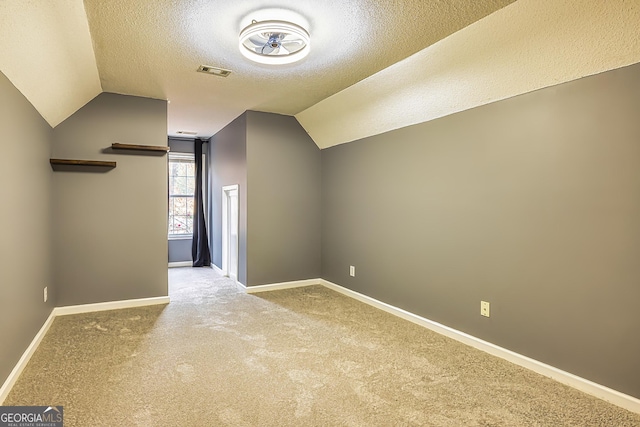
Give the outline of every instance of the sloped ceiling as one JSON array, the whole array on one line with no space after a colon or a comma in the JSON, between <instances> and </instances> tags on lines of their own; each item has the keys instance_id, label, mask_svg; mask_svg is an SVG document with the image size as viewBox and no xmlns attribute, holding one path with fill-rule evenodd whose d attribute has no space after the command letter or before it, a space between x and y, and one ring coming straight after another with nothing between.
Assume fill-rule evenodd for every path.
<instances>
[{"instance_id":1,"label":"sloped ceiling","mask_svg":"<svg viewBox=\"0 0 640 427\"><path fill-rule=\"evenodd\" d=\"M102 92L84 7L81 0L53 0L49 1L27 0L1 0L0 5L0 69L34 106L51 126L55 126Z\"/></svg>"},{"instance_id":2,"label":"sloped ceiling","mask_svg":"<svg viewBox=\"0 0 640 427\"><path fill-rule=\"evenodd\" d=\"M96 78L96 63L99 74L99 85L103 91L169 100L168 135L175 135L178 130L198 130L198 136L209 137L247 109L292 115L471 24L515 0L441 0L437 1L409 0L380 2L376 0L300 0L296 1L274 0L229 1L225 0L84 0L3 0L0 19L2 30L3 59L0 68L47 119L54 126L100 91ZM273 67L258 65L244 58L238 50L238 34L252 19L261 20L269 18L290 19L305 26L311 34L312 48L310 55L298 64ZM201 63L233 70L232 76L221 78L195 72ZM92 82L91 90L82 86L79 77Z\"/></svg>"},{"instance_id":3,"label":"sloped ceiling","mask_svg":"<svg viewBox=\"0 0 640 427\"><path fill-rule=\"evenodd\" d=\"M521 0L508 6L402 61L318 103L296 116L320 148L324 148L440 117L545 87L640 62L640 1L614 0L573 0L569 1L547 0Z\"/></svg>"},{"instance_id":4,"label":"sloped ceiling","mask_svg":"<svg viewBox=\"0 0 640 427\"><path fill-rule=\"evenodd\" d=\"M382 2L375 0L355 0L241 1L209 0L205 1L139 0L84 0L103 90L169 100L169 134L173 135L180 130L192 130L209 137L247 109L292 115L459 30L509 3L514 0L449 0L437 1L411 0ZM241 55L238 48L238 33L253 20L275 19L290 19L307 27L312 39L311 54L302 62L287 66L262 66L248 60ZM201 63L233 70L232 76L221 78L194 72Z\"/></svg>"},{"instance_id":5,"label":"sloped ceiling","mask_svg":"<svg viewBox=\"0 0 640 427\"><path fill-rule=\"evenodd\" d=\"M377 0L301 0L294 2L282 0L225 1L221 0L0 0L0 69L54 127L102 91L169 100L168 135L176 135L179 130L197 131L200 138L211 136L247 109L294 115L322 149L452 113L544 87L640 61L640 0L483 0L397 0L381 2ZM312 36L312 53L300 63L283 66L264 66L249 61L239 53L237 35L252 20L274 19L287 19L304 25ZM201 63L234 71L227 79L195 72Z\"/></svg>"}]
</instances>

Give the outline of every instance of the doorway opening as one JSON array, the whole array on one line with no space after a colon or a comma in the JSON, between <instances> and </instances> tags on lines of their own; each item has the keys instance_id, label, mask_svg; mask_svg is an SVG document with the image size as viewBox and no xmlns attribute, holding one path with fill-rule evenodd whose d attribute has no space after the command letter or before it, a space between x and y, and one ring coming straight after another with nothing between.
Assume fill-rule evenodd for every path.
<instances>
[{"instance_id":1,"label":"doorway opening","mask_svg":"<svg viewBox=\"0 0 640 427\"><path fill-rule=\"evenodd\" d=\"M238 260L239 240L238 225L239 227L238 185L231 185L222 187L222 268L223 274L236 281L238 280Z\"/></svg>"}]
</instances>

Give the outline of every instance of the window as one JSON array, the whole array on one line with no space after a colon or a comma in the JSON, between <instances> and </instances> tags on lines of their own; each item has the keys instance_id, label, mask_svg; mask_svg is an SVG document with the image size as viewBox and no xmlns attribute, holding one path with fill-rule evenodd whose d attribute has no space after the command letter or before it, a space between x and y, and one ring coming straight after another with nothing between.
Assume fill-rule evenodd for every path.
<instances>
[{"instance_id":1,"label":"window","mask_svg":"<svg viewBox=\"0 0 640 427\"><path fill-rule=\"evenodd\" d=\"M194 201L195 187L195 164L194 155L189 153L169 153L169 212L168 233L170 238L191 237L193 232Z\"/></svg>"}]
</instances>

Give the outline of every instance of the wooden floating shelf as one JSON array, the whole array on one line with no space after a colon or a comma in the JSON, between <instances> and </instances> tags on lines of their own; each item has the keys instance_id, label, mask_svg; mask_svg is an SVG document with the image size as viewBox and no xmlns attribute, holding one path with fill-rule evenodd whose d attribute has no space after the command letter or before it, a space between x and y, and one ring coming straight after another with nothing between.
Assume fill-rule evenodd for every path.
<instances>
[{"instance_id":1,"label":"wooden floating shelf","mask_svg":"<svg viewBox=\"0 0 640 427\"><path fill-rule=\"evenodd\" d=\"M116 168L116 162L112 161L101 161L83 160L61 159L50 159L50 164L56 166L54 165L63 166L90 166L95 167Z\"/></svg>"},{"instance_id":2,"label":"wooden floating shelf","mask_svg":"<svg viewBox=\"0 0 640 427\"><path fill-rule=\"evenodd\" d=\"M166 146L159 146L141 145L129 144L117 143L113 143L111 147L115 150L124 150L139 151L143 151L161 153L166 153L170 151L170 147Z\"/></svg>"}]
</instances>

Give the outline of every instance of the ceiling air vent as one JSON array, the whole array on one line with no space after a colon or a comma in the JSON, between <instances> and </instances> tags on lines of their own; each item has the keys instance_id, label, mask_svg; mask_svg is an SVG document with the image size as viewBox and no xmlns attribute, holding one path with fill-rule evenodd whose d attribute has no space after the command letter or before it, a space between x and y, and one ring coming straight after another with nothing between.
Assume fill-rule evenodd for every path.
<instances>
[{"instance_id":1,"label":"ceiling air vent","mask_svg":"<svg viewBox=\"0 0 640 427\"><path fill-rule=\"evenodd\" d=\"M199 72L205 73L221 77L226 77L231 74L231 71L229 70L224 69L205 65L201 65L197 70Z\"/></svg>"},{"instance_id":2,"label":"ceiling air vent","mask_svg":"<svg viewBox=\"0 0 640 427\"><path fill-rule=\"evenodd\" d=\"M186 131L182 130L180 131L176 131L176 134L185 135L197 135L198 132L196 131Z\"/></svg>"}]
</instances>

